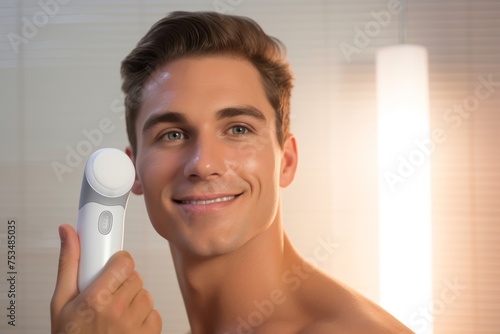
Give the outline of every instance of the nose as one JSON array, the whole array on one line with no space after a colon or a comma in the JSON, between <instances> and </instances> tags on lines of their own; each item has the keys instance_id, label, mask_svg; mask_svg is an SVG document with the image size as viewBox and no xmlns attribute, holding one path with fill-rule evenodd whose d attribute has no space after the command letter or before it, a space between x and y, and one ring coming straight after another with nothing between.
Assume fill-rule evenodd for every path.
<instances>
[{"instance_id":1,"label":"nose","mask_svg":"<svg viewBox=\"0 0 500 334\"><path fill-rule=\"evenodd\" d=\"M184 169L184 176L189 179L210 180L218 178L224 174L226 170L224 160L224 148L222 143L212 135L206 135L202 136L198 136L188 156Z\"/></svg>"}]
</instances>

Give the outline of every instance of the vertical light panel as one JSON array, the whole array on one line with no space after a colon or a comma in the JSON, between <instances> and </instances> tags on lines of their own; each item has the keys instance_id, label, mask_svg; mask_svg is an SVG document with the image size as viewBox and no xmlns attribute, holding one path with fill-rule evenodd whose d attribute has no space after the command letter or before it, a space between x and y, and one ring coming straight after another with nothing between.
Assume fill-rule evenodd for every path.
<instances>
[{"instance_id":1,"label":"vertical light panel","mask_svg":"<svg viewBox=\"0 0 500 334\"><path fill-rule=\"evenodd\" d=\"M434 147L429 136L428 79L427 53L425 48L413 45L395 45L378 50L376 57L378 124L379 213L380 271L380 304L409 327L416 326L411 321L421 308L428 307L432 297L431 272L431 237L430 160ZM426 333L432 333L432 318L427 322ZM423 325L419 323L419 334Z\"/></svg>"}]
</instances>

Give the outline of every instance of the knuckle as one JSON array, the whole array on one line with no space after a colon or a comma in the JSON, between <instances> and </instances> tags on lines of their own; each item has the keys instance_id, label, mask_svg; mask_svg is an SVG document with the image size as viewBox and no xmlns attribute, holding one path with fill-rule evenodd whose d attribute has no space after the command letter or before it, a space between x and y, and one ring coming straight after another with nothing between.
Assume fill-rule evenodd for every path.
<instances>
[{"instance_id":1,"label":"knuckle","mask_svg":"<svg viewBox=\"0 0 500 334\"><path fill-rule=\"evenodd\" d=\"M113 306L108 309L107 316L110 321L114 323L120 322L127 319L125 318L127 317L122 317L123 314L126 309L126 304L121 301L118 300L114 301Z\"/></svg>"},{"instance_id":2,"label":"knuckle","mask_svg":"<svg viewBox=\"0 0 500 334\"><path fill-rule=\"evenodd\" d=\"M133 258L129 252L127 251L121 251L117 253L124 258L127 262L128 263L135 268L135 262Z\"/></svg>"},{"instance_id":3,"label":"knuckle","mask_svg":"<svg viewBox=\"0 0 500 334\"><path fill-rule=\"evenodd\" d=\"M162 318L159 312L155 309L153 309L149 314L145 322L146 326L154 333L158 333L161 331L162 327Z\"/></svg>"},{"instance_id":4,"label":"knuckle","mask_svg":"<svg viewBox=\"0 0 500 334\"><path fill-rule=\"evenodd\" d=\"M93 291L87 297L85 301L88 306L98 312L104 311L109 308L109 306L113 300L112 293L107 289L103 287L98 288Z\"/></svg>"},{"instance_id":5,"label":"knuckle","mask_svg":"<svg viewBox=\"0 0 500 334\"><path fill-rule=\"evenodd\" d=\"M135 268L135 262L129 252L125 251L119 251L114 254L111 258L110 263L116 263L121 266L128 268L130 268L130 271L133 271Z\"/></svg>"},{"instance_id":6,"label":"knuckle","mask_svg":"<svg viewBox=\"0 0 500 334\"><path fill-rule=\"evenodd\" d=\"M122 285L123 289L139 291L143 286L143 283L142 278L138 272L134 270L127 278L123 283Z\"/></svg>"},{"instance_id":7,"label":"knuckle","mask_svg":"<svg viewBox=\"0 0 500 334\"><path fill-rule=\"evenodd\" d=\"M141 289L137 295L138 299L144 307L148 306L152 308L154 304L154 302L151 294L147 290L143 289Z\"/></svg>"},{"instance_id":8,"label":"knuckle","mask_svg":"<svg viewBox=\"0 0 500 334\"><path fill-rule=\"evenodd\" d=\"M131 274L130 280L135 282L135 283L141 287L143 287L143 279L139 272L135 271Z\"/></svg>"},{"instance_id":9,"label":"knuckle","mask_svg":"<svg viewBox=\"0 0 500 334\"><path fill-rule=\"evenodd\" d=\"M126 251L119 251L113 255L117 260L117 261L123 265L132 269L132 270L135 269L135 262L130 253Z\"/></svg>"}]
</instances>

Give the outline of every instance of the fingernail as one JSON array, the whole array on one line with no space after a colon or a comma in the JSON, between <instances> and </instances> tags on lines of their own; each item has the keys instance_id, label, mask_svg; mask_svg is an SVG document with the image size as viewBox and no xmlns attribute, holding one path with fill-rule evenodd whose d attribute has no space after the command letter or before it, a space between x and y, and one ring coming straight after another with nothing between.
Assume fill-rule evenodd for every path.
<instances>
[{"instance_id":1,"label":"fingernail","mask_svg":"<svg viewBox=\"0 0 500 334\"><path fill-rule=\"evenodd\" d=\"M62 226L59 226L59 229L58 229L61 242L62 244L66 239L67 235L66 232Z\"/></svg>"}]
</instances>

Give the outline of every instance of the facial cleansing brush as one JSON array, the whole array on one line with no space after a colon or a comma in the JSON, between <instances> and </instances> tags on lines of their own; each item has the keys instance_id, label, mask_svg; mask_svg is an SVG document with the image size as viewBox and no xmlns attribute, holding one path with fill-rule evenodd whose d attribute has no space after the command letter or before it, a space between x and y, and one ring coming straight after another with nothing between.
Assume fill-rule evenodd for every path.
<instances>
[{"instance_id":1,"label":"facial cleansing brush","mask_svg":"<svg viewBox=\"0 0 500 334\"><path fill-rule=\"evenodd\" d=\"M81 190L77 224L77 232L80 242L80 257L78 277L78 286L80 293L96 278L111 256L116 252L123 249L123 237L125 212L129 194L135 178L135 170L131 160L124 152L113 148L104 148L93 153L88 159L85 167Z\"/></svg>"}]
</instances>

